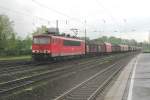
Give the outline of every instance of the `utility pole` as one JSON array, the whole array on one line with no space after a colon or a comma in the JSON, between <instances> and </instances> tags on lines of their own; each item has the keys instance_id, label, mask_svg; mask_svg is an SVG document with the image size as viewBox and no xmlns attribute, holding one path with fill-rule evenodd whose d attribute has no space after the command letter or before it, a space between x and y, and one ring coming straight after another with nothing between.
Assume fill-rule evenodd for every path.
<instances>
[{"instance_id":1,"label":"utility pole","mask_svg":"<svg viewBox=\"0 0 150 100\"><path fill-rule=\"evenodd\" d=\"M87 36L86 24L86 19L85 22L85 53L88 53L86 52L87 48L86 47L87 41L86 34Z\"/></svg>"},{"instance_id":2,"label":"utility pole","mask_svg":"<svg viewBox=\"0 0 150 100\"><path fill-rule=\"evenodd\" d=\"M58 20L56 20L56 26L57 34L59 34L59 31Z\"/></svg>"},{"instance_id":3,"label":"utility pole","mask_svg":"<svg viewBox=\"0 0 150 100\"><path fill-rule=\"evenodd\" d=\"M150 52L150 29L149 31L148 42L148 47Z\"/></svg>"},{"instance_id":4,"label":"utility pole","mask_svg":"<svg viewBox=\"0 0 150 100\"><path fill-rule=\"evenodd\" d=\"M149 32L148 41L150 45L150 30Z\"/></svg>"}]
</instances>

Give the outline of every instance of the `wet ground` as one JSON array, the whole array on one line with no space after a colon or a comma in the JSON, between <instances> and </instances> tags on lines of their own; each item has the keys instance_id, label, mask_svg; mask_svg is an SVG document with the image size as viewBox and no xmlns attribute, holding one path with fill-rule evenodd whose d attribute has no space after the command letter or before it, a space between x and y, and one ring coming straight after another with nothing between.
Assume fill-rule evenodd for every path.
<instances>
[{"instance_id":1,"label":"wet ground","mask_svg":"<svg viewBox=\"0 0 150 100\"><path fill-rule=\"evenodd\" d=\"M99 100L150 100L150 53L141 53L129 62L129 63L124 69L116 80L113 81L115 81L105 94L104 97L105 98L101 98L100 99L101 95L96 99Z\"/></svg>"},{"instance_id":2,"label":"wet ground","mask_svg":"<svg viewBox=\"0 0 150 100\"><path fill-rule=\"evenodd\" d=\"M135 75L133 79L134 79L133 88L131 87L129 88L132 88L132 93L130 91L128 92L132 94L132 97L131 100L150 100L150 54L146 53L148 54L142 54L140 55L136 65L135 64L136 68L135 71Z\"/></svg>"},{"instance_id":3,"label":"wet ground","mask_svg":"<svg viewBox=\"0 0 150 100\"><path fill-rule=\"evenodd\" d=\"M150 100L150 53L142 53L144 54L140 54L129 62L129 63L121 73L121 75L119 75L119 77L108 91L106 94L106 95L104 100ZM97 100L101 100L103 99L99 99Z\"/></svg>"}]
</instances>

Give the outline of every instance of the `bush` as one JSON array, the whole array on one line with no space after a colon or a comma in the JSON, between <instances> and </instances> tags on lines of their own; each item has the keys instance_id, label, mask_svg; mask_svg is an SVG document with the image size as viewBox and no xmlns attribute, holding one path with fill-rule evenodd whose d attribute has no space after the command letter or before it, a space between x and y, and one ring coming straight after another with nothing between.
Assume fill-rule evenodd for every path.
<instances>
[{"instance_id":1,"label":"bush","mask_svg":"<svg viewBox=\"0 0 150 100\"><path fill-rule=\"evenodd\" d=\"M31 49L23 50L17 50L11 49L13 50L6 50L0 51L0 56L14 56L27 55L31 55L32 51L31 53Z\"/></svg>"}]
</instances>

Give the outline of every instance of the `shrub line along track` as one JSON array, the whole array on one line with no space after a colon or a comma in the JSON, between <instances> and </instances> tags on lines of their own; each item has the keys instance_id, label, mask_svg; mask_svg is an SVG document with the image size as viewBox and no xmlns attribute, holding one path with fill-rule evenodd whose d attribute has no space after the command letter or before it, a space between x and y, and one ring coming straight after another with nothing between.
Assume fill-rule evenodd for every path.
<instances>
[{"instance_id":1,"label":"shrub line along track","mask_svg":"<svg viewBox=\"0 0 150 100\"><path fill-rule=\"evenodd\" d=\"M36 74L31 76L25 77L18 79L5 82L0 83L0 90L1 88L0 92L1 96L3 96L8 95L8 94L13 92L15 89L15 91L18 90L23 87L32 85L33 84L37 82L43 81L43 80L56 78L61 76L65 76L71 74L75 74L76 69L77 70L81 70L79 71L92 68L102 64L104 63L99 64L101 63L98 63L93 66L93 64L97 62L111 60L113 58L117 58L118 56L120 57L123 55L121 54L120 56L118 55L103 58L95 60L97 61L93 63L90 62L93 62L89 60L87 63L80 63L79 67L80 65L79 69L77 65L77 67L71 66L67 67L63 67L54 69L41 73ZM90 68L88 64L92 65L90 66ZM88 65L87 67L85 66Z\"/></svg>"},{"instance_id":2,"label":"shrub line along track","mask_svg":"<svg viewBox=\"0 0 150 100\"><path fill-rule=\"evenodd\" d=\"M120 61L113 64L97 73L88 79L71 89L58 97L53 100L91 100L95 99L95 98L99 92L103 90L103 89L111 80L125 65L127 63L122 64L124 60L124 59L122 60L120 60ZM125 62L129 61L126 59L128 61L125 61Z\"/></svg>"}]
</instances>

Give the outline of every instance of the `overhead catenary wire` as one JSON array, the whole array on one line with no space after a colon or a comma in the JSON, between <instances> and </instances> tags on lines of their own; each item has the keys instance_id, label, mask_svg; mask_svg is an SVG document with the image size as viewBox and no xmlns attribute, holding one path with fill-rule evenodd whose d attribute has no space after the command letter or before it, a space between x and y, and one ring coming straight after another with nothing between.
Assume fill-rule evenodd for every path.
<instances>
[{"instance_id":1,"label":"overhead catenary wire","mask_svg":"<svg viewBox=\"0 0 150 100\"><path fill-rule=\"evenodd\" d=\"M84 20L87 20L85 19L81 20L81 19L73 17L65 13L59 11L53 8L51 8L41 3L36 0L32 0L33 2L42 8L44 8L52 11L53 12L63 16L71 20L82 24L83 26L84 24ZM94 26L87 24L87 26L92 27Z\"/></svg>"},{"instance_id":2,"label":"overhead catenary wire","mask_svg":"<svg viewBox=\"0 0 150 100\"><path fill-rule=\"evenodd\" d=\"M79 19L75 18L72 17L66 14L52 8L48 7L41 3L35 0L32 0L33 2L41 7L48 9L58 14L69 18L77 21L81 22Z\"/></svg>"},{"instance_id":3,"label":"overhead catenary wire","mask_svg":"<svg viewBox=\"0 0 150 100\"><path fill-rule=\"evenodd\" d=\"M14 14L16 14L16 16L22 16L26 18L27 19L28 18L32 18L32 22L31 23L32 25L37 27L36 24L37 26L37 22L38 24L43 23L45 25L52 25L53 22L53 24L57 21L55 20L51 20L41 17L33 15L30 13L26 13L22 11L12 9L2 6L0 6L0 9L4 10L8 12L10 12ZM19 24L23 24L24 22L24 20L21 20L17 18L15 22L15 23ZM69 22L68 20L60 20L59 18L59 21L64 22L67 26ZM3 14L2 12L1 14ZM13 19L14 21L14 18Z\"/></svg>"},{"instance_id":4,"label":"overhead catenary wire","mask_svg":"<svg viewBox=\"0 0 150 100\"><path fill-rule=\"evenodd\" d=\"M36 26L37 23L41 23L40 22L38 22L42 20L43 22L43 20L48 22L48 24L52 22L52 20L49 20L41 17L35 16L33 16L29 13L25 13L25 12L12 9L6 7L0 6L0 9L2 9L17 15L18 16L19 15L20 16L27 17L31 18L29 17L33 18L33 21L30 23L34 26ZM18 24L22 24L25 22L22 20L18 19L14 22ZM65 24L67 25L69 21L65 20ZM82 32L84 32L83 30ZM60 21L60 20L59 19L59 21ZM79 28L79 30L80 30L80 29Z\"/></svg>"},{"instance_id":5,"label":"overhead catenary wire","mask_svg":"<svg viewBox=\"0 0 150 100\"><path fill-rule=\"evenodd\" d=\"M41 17L35 16L33 16L29 13L24 13L24 12L11 9L1 6L0 5L0 9L6 10L13 13L18 15L19 14L21 16L34 18L45 21L50 22L52 21L49 20Z\"/></svg>"},{"instance_id":6,"label":"overhead catenary wire","mask_svg":"<svg viewBox=\"0 0 150 100\"><path fill-rule=\"evenodd\" d=\"M114 23L117 27L119 32L122 32L120 30L120 26L116 20L113 16L113 15L109 9L105 9L107 8L98 0L95 0L99 6L100 6L104 9L111 18ZM108 13L109 13L110 14L108 14Z\"/></svg>"},{"instance_id":7,"label":"overhead catenary wire","mask_svg":"<svg viewBox=\"0 0 150 100\"><path fill-rule=\"evenodd\" d=\"M33 26L37 25L35 24L39 22L37 21L43 21L47 22L48 25L52 23L53 21L54 23L54 20L50 20L46 18L41 17L33 15L30 13L26 13L21 10L16 10L12 9L2 6L0 6L0 9L4 9L10 12L12 12L16 14L18 17L18 15L22 16L29 17L33 18L33 21L31 22ZM31 0L38 5L43 8L45 8L50 10L51 8L51 12L52 11L59 14L60 15L64 16L69 19L71 20L69 21L75 21L79 23L81 23L82 26L85 27L84 24L84 20L86 19L82 20L81 20L77 18L71 16L61 12L54 9L46 6L46 5L40 3L35 0ZM69 20L63 20L64 21L66 25L68 24ZM87 26L92 27L94 26L92 25L86 24L86 28ZM20 20L21 24L23 21L24 20ZM59 19L58 19L55 19L61 21L63 21ZM19 19L16 21L19 22Z\"/></svg>"},{"instance_id":8,"label":"overhead catenary wire","mask_svg":"<svg viewBox=\"0 0 150 100\"><path fill-rule=\"evenodd\" d=\"M51 22L55 22L57 20L50 20L46 18L41 17L33 15L30 13L25 13L25 12L12 9L6 7L0 6L0 9L5 10L12 13L17 15L18 17L18 15L21 16L26 17L30 17L36 19L36 20L45 21L50 24ZM68 21L66 20L59 20L60 21L64 21L65 24L66 22L67 21L67 25L68 23ZM3 14L2 12L1 14ZM21 21L22 21L22 20L21 19Z\"/></svg>"},{"instance_id":9,"label":"overhead catenary wire","mask_svg":"<svg viewBox=\"0 0 150 100\"><path fill-rule=\"evenodd\" d=\"M53 11L53 12L68 18L74 20L75 21L79 21L77 22L83 23L80 19L72 17L68 15L57 10L53 8L51 8L41 3L36 0L32 0L34 3L43 8L45 8L49 10Z\"/></svg>"}]
</instances>

